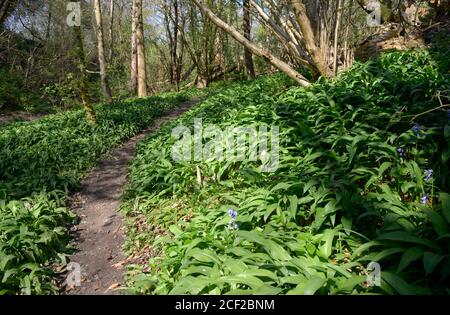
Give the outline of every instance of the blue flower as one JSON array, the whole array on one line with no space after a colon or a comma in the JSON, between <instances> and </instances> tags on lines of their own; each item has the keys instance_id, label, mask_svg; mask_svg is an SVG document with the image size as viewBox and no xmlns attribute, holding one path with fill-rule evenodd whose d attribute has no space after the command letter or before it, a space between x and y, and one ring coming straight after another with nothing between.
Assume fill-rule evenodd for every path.
<instances>
[{"instance_id":1,"label":"blue flower","mask_svg":"<svg viewBox=\"0 0 450 315\"><path fill-rule=\"evenodd\" d=\"M238 214L234 209L229 209L228 213L230 218L230 221L227 227L226 228L230 230L236 230L238 229L238 225L235 222L236 218Z\"/></svg>"},{"instance_id":2,"label":"blue flower","mask_svg":"<svg viewBox=\"0 0 450 315\"><path fill-rule=\"evenodd\" d=\"M397 151L398 155L402 157L403 156L404 156L405 151L402 147L398 147L400 148L397 148Z\"/></svg>"},{"instance_id":3,"label":"blue flower","mask_svg":"<svg viewBox=\"0 0 450 315\"><path fill-rule=\"evenodd\" d=\"M425 205L427 204L428 199L426 194L423 194L422 198L421 199L422 204Z\"/></svg>"},{"instance_id":4,"label":"blue flower","mask_svg":"<svg viewBox=\"0 0 450 315\"><path fill-rule=\"evenodd\" d=\"M233 221L235 220L238 214L237 213L234 209L230 209L228 212L228 213L230 217Z\"/></svg>"},{"instance_id":5,"label":"blue flower","mask_svg":"<svg viewBox=\"0 0 450 315\"><path fill-rule=\"evenodd\" d=\"M421 130L421 126L417 124L416 124L412 127L412 131L417 135L415 136L419 136Z\"/></svg>"},{"instance_id":6,"label":"blue flower","mask_svg":"<svg viewBox=\"0 0 450 315\"><path fill-rule=\"evenodd\" d=\"M424 177L425 181L430 181L432 178L433 174L433 170L432 169L428 169L424 171Z\"/></svg>"}]
</instances>

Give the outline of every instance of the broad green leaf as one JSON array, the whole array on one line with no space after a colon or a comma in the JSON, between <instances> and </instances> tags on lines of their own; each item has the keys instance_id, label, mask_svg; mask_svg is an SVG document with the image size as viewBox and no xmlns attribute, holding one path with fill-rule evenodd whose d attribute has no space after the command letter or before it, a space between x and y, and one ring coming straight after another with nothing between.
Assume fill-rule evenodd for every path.
<instances>
[{"instance_id":1,"label":"broad green leaf","mask_svg":"<svg viewBox=\"0 0 450 315\"><path fill-rule=\"evenodd\" d=\"M418 259L422 257L424 253L423 249L419 247L414 247L410 248L403 254L397 269L398 274L399 273L403 271L406 268L413 262Z\"/></svg>"},{"instance_id":2,"label":"broad green leaf","mask_svg":"<svg viewBox=\"0 0 450 315\"><path fill-rule=\"evenodd\" d=\"M252 289L255 290L263 286L264 282L258 278L244 273L245 274L240 274L229 276L220 277L219 279L216 279L216 283L233 284L243 284L248 286Z\"/></svg>"},{"instance_id":3,"label":"broad green leaf","mask_svg":"<svg viewBox=\"0 0 450 315\"><path fill-rule=\"evenodd\" d=\"M314 276L310 279L304 283L299 284L297 287L291 290L286 294L290 295L313 295L325 284L327 280L323 278Z\"/></svg>"},{"instance_id":4,"label":"broad green leaf","mask_svg":"<svg viewBox=\"0 0 450 315\"><path fill-rule=\"evenodd\" d=\"M413 286L408 283L403 279L397 275L391 272L387 271L381 271L381 278L394 289L395 289L398 294L405 295L416 295L421 294L417 287Z\"/></svg>"},{"instance_id":5,"label":"broad green leaf","mask_svg":"<svg viewBox=\"0 0 450 315\"><path fill-rule=\"evenodd\" d=\"M424 268L427 274L431 274L435 269L438 265L445 257L444 255L439 255L428 251L426 252L425 252L423 256L423 260Z\"/></svg>"},{"instance_id":6,"label":"broad green leaf","mask_svg":"<svg viewBox=\"0 0 450 315\"><path fill-rule=\"evenodd\" d=\"M378 238L380 240L390 240L404 242L417 244L424 245L433 249L439 249L436 244L429 240L420 238L403 231L393 231L395 232L390 232L381 234Z\"/></svg>"},{"instance_id":7,"label":"broad green leaf","mask_svg":"<svg viewBox=\"0 0 450 315\"><path fill-rule=\"evenodd\" d=\"M221 265L221 262L218 256L213 251L206 249L194 248L186 252L186 257L192 257L201 262L210 263Z\"/></svg>"},{"instance_id":8,"label":"broad green leaf","mask_svg":"<svg viewBox=\"0 0 450 315\"><path fill-rule=\"evenodd\" d=\"M440 193L439 196L442 206L442 210L443 214L449 224L450 222L450 194L444 193Z\"/></svg>"},{"instance_id":9,"label":"broad green leaf","mask_svg":"<svg viewBox=\"0 0 450 315\"><path fill-rule=\"evenodd\" d=\"M337 231L329 229L323 233L322 240L325 243L320 247L320 251L324 258L328 258L331 255L332 251L333 240Z\"/></svg>"},{"instance_id":10,"label":"broad green leaf","mask_svg":"<svg viewBox=\"0 0 450 315\"><path fill-rule=\"evenodd\" d=\"M435 211L431 209L426 208L422 211L424 211L432 223L435 230L439 236L442 236L450 232L449 229L448 223L445 218Z\"/></svg>"}]
</instances>

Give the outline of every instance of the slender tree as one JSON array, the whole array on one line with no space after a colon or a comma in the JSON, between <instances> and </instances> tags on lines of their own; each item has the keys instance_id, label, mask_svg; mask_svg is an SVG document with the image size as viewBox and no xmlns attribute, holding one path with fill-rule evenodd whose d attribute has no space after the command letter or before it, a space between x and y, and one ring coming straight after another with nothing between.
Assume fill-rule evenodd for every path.
<instances>
[{"instance_id":1,"label":"slender tree","mask_svg":"<svg viewBox=\"0 0 450 315\"><path fill-rule=\"evenodd\" d=\"M136 15L136 0L133 0L132 7L132 19L131 42L131 54L130 77L130 87L132 94L137 94L137 87L138 83L137 74L137 51L136 28L137 24Z\"/></svg>"},{"instance_id":2,"label":"slender tree","mask_svg":"<svg viewBox=\"0 0 450 315\"><path fill-rule=\"evenodd\" d=\"M101 9L100 0L94 0L95 15L96 19L97 27L98 54L99 65L100 67L100 72L102 88L105 99L110 103L112 102L112 96L109 84L107 73L107 67L105 53L104 43L103 26L103 22Z\"/></svg>"},{"instance_id":3,"label":"slender tree","mask_svg":"<svg viewBox=\"0 0 450 315\"><path fill-rule=\"evenodd\" d=\"M115 4L115 0L110 0L110 4L109 21L109 44L110 46L108 59L108 63L111 65L113 57L114 51L114 37L113 30L114 24Z\"/></svg>"},{"instance_id":4,"label":"slender tree","mask_svg":"<svg viewBox=\"0 0 450 315\"><path fill-rule=\"evenodd\" d=\"M143 13L142 0L135 0L136 26L136 34L137 56L137 60L138 94L139 97L147 97L147 79L146 70L145 49L144 38L143 17Z\"/></svg>"},{"instance_id":5,"label":"slender tree","mask_svg":"<svg viewBox=\"0 0 450 315\"><path fill-rule=\"evenodd\" d=\"M334 35L334 52L333 73L337 76L339 64L338 63L339 59L339 55L338 48L339 48L338 41L341 19L342 12L341 3L342 0L338 0L336 5L337 9L337 14L335 26Z\"/></svg>"},{"instance_id":6,"label":"slender tree","mask_svg":"<svg viewBox=\"0 0 450 315\"><path fill-rule=\"evenodd\" d=\"M243 24L244 36L247 40L251 41L251 23L250 4L250 0L244 0L243 5ZM248 48L245 48L244 53L245 63L248 76L252 79L256 78L255 72L252 53Z\"/></svg>"}]
</instances>

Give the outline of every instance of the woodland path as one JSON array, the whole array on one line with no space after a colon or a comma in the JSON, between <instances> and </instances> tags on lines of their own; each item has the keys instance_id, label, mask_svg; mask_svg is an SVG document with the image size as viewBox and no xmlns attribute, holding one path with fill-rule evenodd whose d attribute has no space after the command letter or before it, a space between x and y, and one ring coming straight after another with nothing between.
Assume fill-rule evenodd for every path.
<instances>
[{"instance_id":1,"label":"woodland path","mask_svg":"<svg viewBox=\"0 0 450 315\"><path fill-rule=\"evenodd\" d=\"M120 147L112 151L107 158L101 160L95 169L90 172L82 183L80 192L71 197L70 208L79 218L78 224L71 229L74 235L74 242L77 252L70 257L70 261L79 264L81 268L81 286L72 288L66 287L64 294L77 295L121 294L120 289L123 283L124 264L125 256L122 249L124 238L122 227L123 217L119 210L123 189L127 182L128 166L135 154L138 143L150 134L156 131L164 123L176 118L199 102L199 100L192 100L183 103L160 118L154 120L151 126L143 131Z\"/></svg>"}]
</instances>

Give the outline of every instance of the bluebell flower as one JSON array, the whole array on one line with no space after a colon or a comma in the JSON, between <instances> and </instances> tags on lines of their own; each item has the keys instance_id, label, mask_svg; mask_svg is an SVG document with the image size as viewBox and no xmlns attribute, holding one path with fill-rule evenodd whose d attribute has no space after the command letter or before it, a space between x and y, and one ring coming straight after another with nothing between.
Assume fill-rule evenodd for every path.
<instances>
[{"instance_id":1,"label":"bluebell flower","mask_svg":"<svg viewBox=\"0 0 450 315\"><path fill-rule=\"evenodd\" d=\"M433 170L432 169L428 169L424 171L424 177L425 181L430 181L432 178L433 174Z\"/></svg>"},{"instance_id":2,"label":"bluebell flower","mask_svg":"<svg viewBox=\"0 0 450 315\"><path fill-rule=\"evenodd\" d=\"M421 130L421 126L417 124L416 124L412 127L412 131L416 134L414 135L419 136Z\"/></svg>"},{"instance_id":3,"label":"bluebell flower","mask_svg":"<svg viewBox=\"0 0 450 315\"><path fill-rule=\"evenodd\" d=\"M235 220L237 216L237 212L233 209L230 209L228 212L229 215L232 220Z\"/></svg>"},{"instance_id":4,"label":"bluebell flower","mask_svg":"<svg viewBox=\"0 0 450 315\"><path fill-rule=\"evenodd\" d=\"M421 199L422 204L425 205L427 204L428 199L426 194L423 194L422 198Z\"/></svg>"},{"instance_id":5,"label":"bluebell flower","mask_svg":"<svg viewBox=\"0 0 450 315\"><path fill-rule=\"evenodd\" d=\"M403 156L404 156L405 151L402 147L398 147L400 148L397 148L397 151L398 155L402 157Z\"/></svg>"},{"instance_id":6,"label":"bluebell flower","mask_svg":"<svg viewBox=\"0 0 450 315\"><path fill-rule=\"evenodd\" d=\"M232 230L236 230L238 229L238 225L235 222L236 218L238 214L234 209L229 209L228 213L230 217L230 221L227 227L227 229Z\"/></svg>"}]
</instances>

